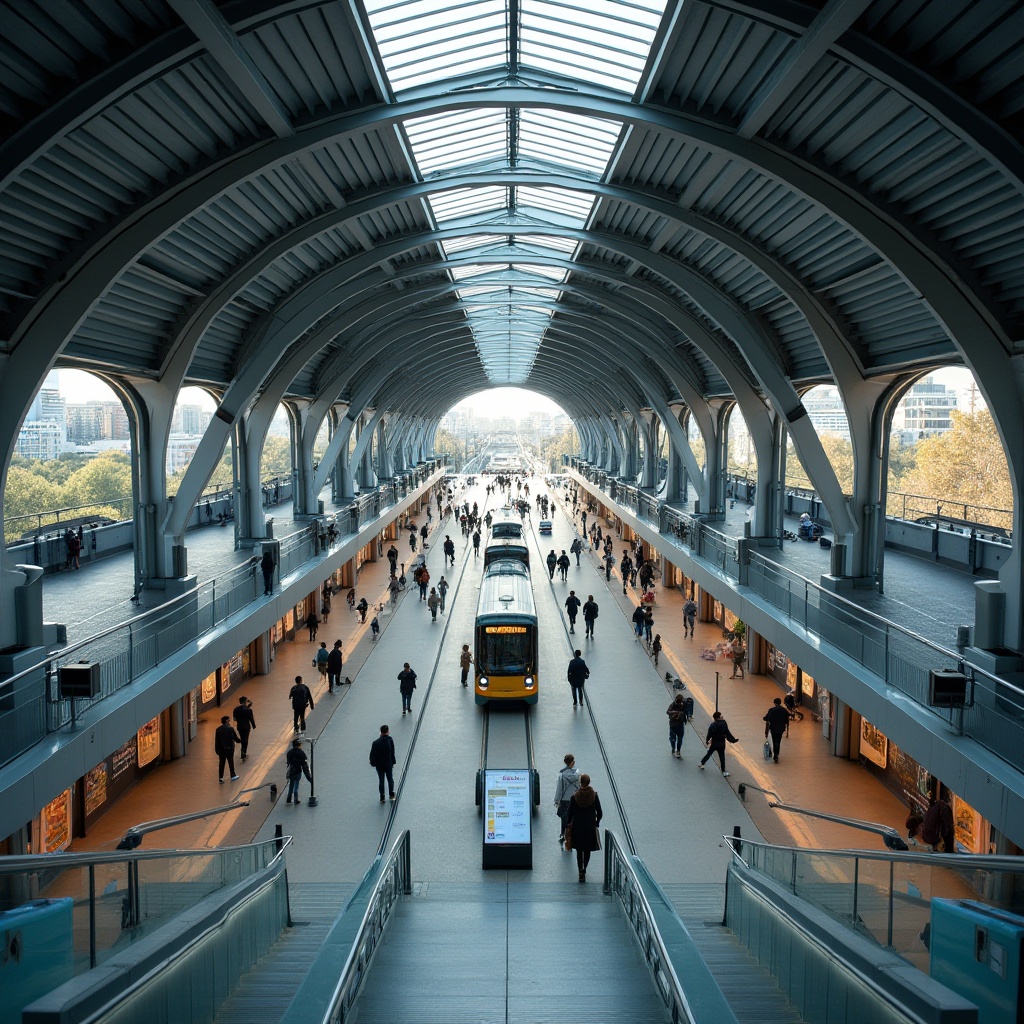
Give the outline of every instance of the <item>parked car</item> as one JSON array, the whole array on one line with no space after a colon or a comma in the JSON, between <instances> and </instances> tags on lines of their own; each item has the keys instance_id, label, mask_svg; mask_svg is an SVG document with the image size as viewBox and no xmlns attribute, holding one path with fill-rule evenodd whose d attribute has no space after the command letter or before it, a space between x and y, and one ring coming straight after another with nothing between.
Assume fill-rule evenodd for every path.
<instances>
[{"instance_id":1,"label":"parked car","mask_svg":"<svg viewBox=\"0 0 1024 1024\"><path fill-rule=\"evenodd\" d=\"M553 527L552 521L548 519L542 519L539 523L538 529L541 534L548 534L552 533Z\"/></svg>"}]
</instances>

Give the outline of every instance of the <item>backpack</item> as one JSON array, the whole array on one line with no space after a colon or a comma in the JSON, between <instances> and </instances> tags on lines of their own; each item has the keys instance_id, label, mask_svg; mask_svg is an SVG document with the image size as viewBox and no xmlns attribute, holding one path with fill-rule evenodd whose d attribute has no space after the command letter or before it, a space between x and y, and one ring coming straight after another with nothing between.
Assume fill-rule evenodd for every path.
<instances>
[{"instance_id":1,"label":"backpack","mask_svg":"<svg viewBox=\"0 0 1024 1024\"><path fill-rule=\"evenodd\" d=\"M692 719L694 710L694 701L692 697L686 697L683 702L683 713L684 721L689 721Z\"/></svg>"}]
</instances>

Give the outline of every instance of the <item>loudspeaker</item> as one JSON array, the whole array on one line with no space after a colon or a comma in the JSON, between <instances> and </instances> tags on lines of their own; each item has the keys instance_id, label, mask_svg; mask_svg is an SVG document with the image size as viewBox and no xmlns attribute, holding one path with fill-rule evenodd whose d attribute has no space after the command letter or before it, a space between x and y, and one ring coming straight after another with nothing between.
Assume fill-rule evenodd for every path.
<instances>
[{"instance_id":1,"label":"loudspeaker","mask_svg":"<svg viewBox=\"0 0 1024 1024\"><path fill-rule=\"evenodd\" d=\"M951 670L931 670L929 674L929 705L935 707L951 708L965 706L967 699L967 677L962 673Z\"/></svg>"},{"instance_id":2,"label":"loudspeaker","mask_svg":"<svg viewBox=\"0 0 1024 1024\"><path fill-rule=\"evenodd\" d=\"M77 698L95 698L100 695L100 663L77 663L59 667L58 671L59 687L59 694L62 699Z\"/></svg>"}]
</instances>

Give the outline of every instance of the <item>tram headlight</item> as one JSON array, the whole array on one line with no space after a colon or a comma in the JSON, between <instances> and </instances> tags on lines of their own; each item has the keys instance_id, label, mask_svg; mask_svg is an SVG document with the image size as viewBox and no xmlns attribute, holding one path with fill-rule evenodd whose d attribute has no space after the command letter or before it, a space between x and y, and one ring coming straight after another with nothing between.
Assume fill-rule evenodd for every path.
<instances>
[{"instance_id":1,"label":"tram headlight","mask_svg":"<svg viewBox=\"0 0 1024 1024\"><path fill-rule=\"evenodd\" d=\"M480 676L478 682L478 688L482 690L486 690L489 685L489 679L485 676Z\"/></svg>"},{"instance_id":2,"label":"tram headlight","mask_svg":"<svg viewBox=\"0 0 1024 1024\"><path fill-rule=\"evenodd\" d=\"M524 683L526 689L532 689L534 686L534 678L528 674L525 678Z\"/></svg>"}]
</instances>

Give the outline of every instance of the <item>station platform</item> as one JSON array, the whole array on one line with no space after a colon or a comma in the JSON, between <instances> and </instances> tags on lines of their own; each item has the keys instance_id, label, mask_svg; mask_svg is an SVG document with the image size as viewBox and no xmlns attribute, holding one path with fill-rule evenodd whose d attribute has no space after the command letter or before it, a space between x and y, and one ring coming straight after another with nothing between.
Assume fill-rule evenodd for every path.
<instances>
[{"instance_id":1,"label":"station platform","mask_svg":"<svg viewBox=\"0 0 1024 1024\"><path fill-rule=\"evenodd\" d=\"M212 736L220 715L207 711L186 757L160 765L72 845L75 851L112 848L131 826L150 820L223 805L245 795L249 806L151 834L146 847L204 848L272 837L277 825L294 838L287 857L293 883L357 882L377 851L392 805L378 803L375 772L368 766L368 750L382 723L390 724L398 755L393 830L413 831L413 876L425 884L516 878L563 883L576 879L575 857L560 851L551 790L565 752L574 752L580 770L590 773L605 810L604 826L623 834L624 825L659 883L722 884L728 855L721 838L738 826L743 836L775 843L832 848L881 848L876 837L835 824L773 810L758 791L741 800L736 791L743 782L774 791L784 802L902 827L906 812L900 801L857 763L830 757L820 727L810 716L792 725L778 765L762 760L763 715L781 688L764 675L730 679L731 663L703 661L700 651L722 640L719 627L698 623L695 640L683 638L680 593L660 590L654 620L665 647L657 669L642 643L635 642L629 618L639 596L614 574L609 584L592 552L570 567L568 582L549 582L541 563L548 548L568 549L575 534L570 520L560 511L550 538L535 536L536 514L526 520L527 533L536 541L533 581L542 623L541 697L531 716L542 798L534 816L534 863L530 873L481 870L482 825L473 797L480 750L480 709L459 681L458 652L471 638L482 561L473 558L471 545L448 520L436 521L427 555L433 583L445 574L452 585L446 611L435 624L411 584L395 608L378 613L383 631L375 644L360 618L339 601L312 644L302 629L293 641L278 645L271 674L250 679L226 698L225 714L242 693L252 700L257 724L238 783L219 784ZM293 736L288 691L296 674L310 683L316 706L308 715L306 749L312 756L318 806L308 806L309 785L303 780L301 804L284 804L284 755ZM671 757L665 711L674 694L665 673L682 678L697 707L679 760ZM715 760L699 771L704 735L715 703L716 675L719 706L740 742L728 749L729 778L722 778ZM341 639L347 676L354 681L331 696L310 662L320 642ZM569 590L594 595L601 608L593 641L568 633L562 606ZM581 648L590 670L587 711L574 710L564 672L574 645ZM373 605L385 600L387 561L364 564L356 591ZM396 675L408 660L419 676L411 716L402 716ZM440 544L446 532L456 541L456 567L446 569ZM482 485L465 494L486 507ZM608 760L602 760L598 731Z\"/></svg>"}]
</instances>

